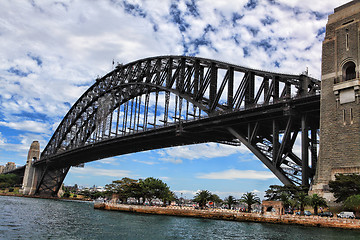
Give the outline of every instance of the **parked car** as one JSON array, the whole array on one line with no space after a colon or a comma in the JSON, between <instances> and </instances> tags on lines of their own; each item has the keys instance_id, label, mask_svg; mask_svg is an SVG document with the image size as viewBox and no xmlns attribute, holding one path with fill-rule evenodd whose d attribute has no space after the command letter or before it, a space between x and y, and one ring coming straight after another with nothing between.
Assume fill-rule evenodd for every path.
<instances>
[{"instance_id":1,"label":"parked car","mask_svg":"<svg viewBox=\"0 0 360 240\"><path fill-rule=\"evenodd\" d=\"M333 217L333 213L331 212L322 212L318 214L318 216L325 217Z\"/></svg>"},{"instance_id":2,"label":"parked car","mask_svg":"<svg viewBox=\"0 0 360 240\"><path fill-rule=\"evenodd\" d=\"M355 217L354 213L352 212L348 212L344 211L342 212L341 212L338 214L337 215L338 218L349 218L354 219Z\"/></svg>"},{"instance_id":3,"label":"parked car","mask_svg":"<svg viewBox=\"0 0 360 240\"><path fill-rule=\"evenodd\" d=\"M305 216L311 216L312 215L310 211L305 210L304 213ZM300 211L295 213L297 214L295 215L300 215Z\"/></svg>"}]
</instances>

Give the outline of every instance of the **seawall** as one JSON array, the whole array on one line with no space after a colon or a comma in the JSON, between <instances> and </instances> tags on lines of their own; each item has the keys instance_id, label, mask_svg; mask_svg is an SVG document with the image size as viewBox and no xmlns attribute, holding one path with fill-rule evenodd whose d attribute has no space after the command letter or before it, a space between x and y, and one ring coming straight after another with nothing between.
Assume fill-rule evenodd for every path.
<instances>
[{"instance_id":1,"label":"seawall","mask_svg":"<svg viewBox=\"0 0 360 240\"><path fill-rule=\"evenodd\" d=\"M228 210L215 209L205 210L196 209L189 207L175 207L171 206L167 207L143 206L107 203L100 203L94 202L94 208L98 209L138 213L177 216L202 218L222 220L227 220L245 222L277 223L280 224L290 224L306 226L325 227L335 228L352 229L360 230L360 219L343 219L335 217L331 218L327 217L311 216L285 215L278 215L254 213L247 213Z\"/></svg>"}]
</instances>

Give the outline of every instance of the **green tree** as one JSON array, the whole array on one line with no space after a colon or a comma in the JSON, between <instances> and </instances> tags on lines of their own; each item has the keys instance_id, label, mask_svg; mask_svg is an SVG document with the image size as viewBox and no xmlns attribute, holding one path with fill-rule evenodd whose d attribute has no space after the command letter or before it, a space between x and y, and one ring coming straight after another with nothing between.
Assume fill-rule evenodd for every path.
<instances>
[{"instance_id":1,"label":"green tree","mask_svg":"<svg viewBox=\"0 0 360 240\"><path fill-rule=\"evenodd\" d=\"M15 174L0 174L0 189L4 189L6 188L13 187L17 186L21 184L21 180L19 176Z\"/></svg>"},{"instance_id":2,"label":"green tree","mask_svg":"<svg viewBox=\"0 0 360 240\"><path fill-rule=\"evenodd\" d=\"M101 197L102 198L106 197L105 196L105 193L104 192L94 191L96 192L92 193L91 198L93 199L97 199Z\"/></svg>"},{"instance_id":3,"label":"green tree","mask_svg":"<svg viewBox=\"0 0 360 240\"><path fill-rule=\"evenodd\" d=\"M211 202L212 200L215 204L219 204L223 202L221 198L216 194L212 194L212 197Z\"/></svg>"},{"instance_id":4,"label":"green tree","mask_svg":"<svg viewBox=\"0 0 360 240\"><path fill-rule=\"evenodd\" d=\"M292 185L283 185L285 186L277 185L270 185L268 190L265 191L265 199L271 201L281 200L282 202L284 199L293 199L298 192L303 191L308 191L307 187Z\"/></svg>"},{"instance_id":5,"label":"green tree","mask_svg":"<svg viewBox=\"0 0 360 240\"><path fill-rule=\"evenodd\" d=\"M284 186L276 185L270 185L268 190L265 191L265 199L269 201L273 201L280 200L280 197L283 192L284 192L283 187Z\"/></svg>"},{"instance_id":6,"label":"green tree","mask_svg":"<svg viewBox=\"0 0 360 240\"><path fill-rule=\"evenodd\" d=\"M111 194L115 194L123 201L121 202L126 202L129 197L129 191L130 193L129 187L133 185L130 185L137 182L138 181L130 178L125 177L120 180L116 180L114 181L110 184L106 184L105 187L106 191L109 195Z\"/></svg>"},{"instance_id":7,"label":"green tree","mask_svg":"<svg viewBox=\"0 0 360 240\"><path fill-rule=\"evenodd\" d=\"M285 208L289 208L290 207L294 208L298 207L303 210L301 211L303 214L304 210L304 204L308 204L308 199L304 199L307 195L308 189L309 188L305 186L287 185L282 186L278 185L271 185L267 191L266 190L265 198L268 200L273 201L277 200L282 201Z\"/></svg>"},{"instance_id":8,"label":"green tree","mask_svg":"<svg viewBox=\"0 0 360 240\"><path fill-rule=\"evenodd\" d=\"M210 191L206 190L202 190L198 192L197 192L193 199L193 201L198 203L200 208L203 209L206 205L206 203L213 200L213 196Z\"/></svg>"},{"instance_id":9,"label":"green tree","mask_svg":"<svg viewBox=\"0 0 360 240\"><path fill-rule=\"evenodd\" d=\"M284 208L287 209L292 206L291 198L292 200L292 198L288 193L284 192L282 194L281 192L280 199L278 200L282 201Z\"/></svg>"},{"instance_id":10,"label":"green tree","mask_svg":"<svg viewBox=\"0 0 360 240\"><path fill-rule=\"evenodd\" d=\"M348 198L351 196L360 194L360 175L354 174L347 175L341 174L337 174L334 181L330 181L329 183L330 191L331 192L333 193L335 198L336 198L335 202L343 202Z\"/></svg>"},{"instance_id":11,"label":"green tree","mask_svg":"<svg viewBox=\"0 0 360 240\"><path fill-rule=\"evenodd\" d=\"M139 179L140 186L142 190L143 197L148 200L151 205L152 200L156 198L161 199L166 199L170 194L170 190L166 183L165 184L162 180L151 177L149 177L143 180Z\"/></svg>"},{"instance_id":12,"label":"green tree","mask_svg":"<svg viewBox=\"0 0 360 240\"><path fill-rule=\"evenodd\" d=\"M228 207L230 210L232 206L237 203L237 200L232 196L230 195L224 199L224 202Z\"/></svg>"},{"instance_id":13,"label":"green tree","mask_svg":"<svg viewBox=\"0 0 360 240\"><path fill-rule=\"evenodd\" d=\"M240 201L246 204L247 204L248 210L248 212L251 212L252 208L252 205L257 203L260 204L261 202L260 203L260 198L255 194L251 192L246 192L248 193L244 193L241 198Z\"/></svg>"},{"instance_id":14,"label":"green tree","mask_svg":"<svg viewBox=\"0 0 360 240\"><path fill-rule=\"evenodd\" d=\"M171 200L172 201L175 201L177 198L175 193L171 191L167 191L167 194L165 194L162 200L165 206L166 205L170 205Z\"/></svg>"},{"instance_id":15,"label":"green tree","mask_svg":"<svg viewBox=\"0 0 360 240\"><path fill-rule=\"evenodd\" d=\"M356 215L358 215L360 211L360 194L356 195L353 195L349 197L344 201L343 205L345 208L356 212Z\"/></svg>"},{"instance_id":16,"label":"green tree","mask_svg":"<svg viewBox=\"0 0 360 240\"><path fill-rule=\"evenodd\" d=\"M309 196L309 203L313 208L314 210L314 214L317 215L318 215L318 208L321 207L327 207L327 203L326 199L322 197L317 195L318 194L314 194L311 196Z\"/></svg>"},{"instance_id":17,"label":"green tree","mask_svg":"<svg viewBox=\"0 0 360 240\"><path fill-rule=\"evenodd\" d=\"M139 205L141 203L141 199L142 197L144 201L144 190L141 185L140 183L141 179L139 181L131 183L128 188L128 192L127 193L129 197L133 197L133 198L137 199Z\"/></svg>"},{"instance_id":18,"label":"green tree","mask_svg":"<svg viewBox=\"0 0 360 240\"><path fill-rule=\"evenodd\" d=\"M295 196L295 199L297 202L298 207L299 205L300 211L300 215L304 215L304 212L305 206L309 204L310 200L310 199L307 193L303 191L298 192Z\"/></svg>"}]
</instances>

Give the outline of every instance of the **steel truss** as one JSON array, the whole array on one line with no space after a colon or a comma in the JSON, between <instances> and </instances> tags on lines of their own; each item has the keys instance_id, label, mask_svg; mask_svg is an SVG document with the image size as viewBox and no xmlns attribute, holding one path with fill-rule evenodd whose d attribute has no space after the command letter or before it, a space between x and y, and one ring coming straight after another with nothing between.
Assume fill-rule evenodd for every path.
<instances>
[{"instance_id":1,"label":"steel truss","mask_svg":"<svg viewBox=\"0 0 360 240\"><path fill-rule=\"evenodd\" d=\"M230 127L227 128L230 133L238 139L262 161L284 184L292 184L309 186L312 179L315 174L315 169L317 160L318 128L318 121L314 117L310 123L306 114L298 114L296 115L290 115L275 119L271 119L245 124L236 128ZM299 133L301 134L301 141L300 146L301 156L299 157L294 151L294 145Z\"/></svg>"},{"instance_id":2,"label":"steel truss","mask_svg":"<svg viewBox=\"0 0 360 240\"><path fill-rule=\"evenodd\" d=\"M42 169L41 170L39 176L37 187L35 193L40 195L47 196L51 196L56 197L64 179L70 168L70 166L62 168L59 168L54 166L48 165L46 165L38 168Z\"/></svg>"},{"instance_id":3,"label":"steel truss","mask_svg":"<svg viewBox=\"0 0 360 240\"><path fill-rule=\"evenodd\" d=\"M173 129L176 134L172 138L184 136L183 131L198 131L189 126L205 119L221 118L225 125L216 127L217 131L227 132L217 138L209 129L207 139L191 135L192 141L185 140L174 143L170 146L212 141L235 145L239 145L239 140L244 144L284 183L307 184L313 175L316 159L317 130L318 124L314 118L310 121L308 115L318 111L317 105L310 111L301 110L300 123L297 114L281 105L282 112L290 111L288 115L271 119L264 122L258 119L246 123L246 130L242 122L230 125L225 124L227 116L231 114L241 115L250 110L257 112L260 118L266 114L263 109L280 104L289 103L285 106L293 107L292 102L312 99L320 94L320 81L304 75L292 75L275 73L252 69L209 59L179 56L166 56L142 59L125 65L119 65L111 72L96 81L79 99L72 107L60 124L42 153L37 165L47 167L37 189L38 193L53 189L56 193L65 176L69 167L96 159L82 159L71 162L63 160L50 160L74 152L78 152L82 149L87 150L133 136L146 136L151 132ZM302 137L302 155L298 156L292 151L299 131ZM165 143L153 147L139 146L135 151L165 147L170 147ZM311 149L311 161L309 161L309 145ZM115 150L114 154L124 154ZM207 127L215 129L214 124Z\"/></svg>"}]
</instances>

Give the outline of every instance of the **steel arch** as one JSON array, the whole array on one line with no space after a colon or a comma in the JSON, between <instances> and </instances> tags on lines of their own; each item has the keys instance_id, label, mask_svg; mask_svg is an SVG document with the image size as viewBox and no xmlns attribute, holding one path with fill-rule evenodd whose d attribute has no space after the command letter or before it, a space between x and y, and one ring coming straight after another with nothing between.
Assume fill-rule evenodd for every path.
<instances>
[{"instance_id":1,"label":"steel arch","mask_svg":"<svg viewBox=\"0 0 360 240\"><path fill-rule=\"evenodd\" d=\"M226 113L239 110L244 107L250 107L259 104L261 95L265 98L262 104L267 104L289 98L299 97L303 95L314 94L320 89L320 81L301 75L281 74L251 69L218 61L202 58L178 56L167 56L142 59L125 65L118 65L115 70L96 81L79 99L65 116L42 153L40 158L45 158L61 151L61 146L66 149L73 148L80 145L70 146L69 143L79 134L77 125L83 126L79 121L91 122L91 116L96 117L99 99L109 93L119 94L115 100L113 108L125 101L133 98L144 92L152 92L158 89L171 92L191 102L200 109L211 115ZM236 72L243 74L240 84L234 86L234 76ZM227 84L228 91L226 103L221 103L220 99ZM255 77L262 77L262 83L255 93ZM218 69L226 70L225 76L218 81ZM291 85L297 90L295 96L291 96ZM283 83L283 90L279 89L279 83ZM86 131L91 132L92 128L88 125ZM85 144L86 138L78 144ZM125 90L131 90L130 94ZM219 88L217 83L221 83ZM135 85L135 89L130 87ZM234 96L234 88L236 91Z\"/></svg>"},{"instance_id":2,"label":"steel arch","mask_svg":"<svg viewBox=\"0 0 360 240\"><path fill-rule=\"evenodd\" d=\"M217 122L205 126L226 130L226 134L222 132L217 139L211 136L214 132L208 131L207 138L198 138L193 142L219 141L230 144L239 144L239 140L244 144L284 183L300 184L308 182L314 169L309 170L303 162L308 161L308 156L304 155L305 160L295 156L292 150L298 131L309 131L311 125L311 141L307 140L304 145L311 143L311 147L315 149L317 123L311 123L308 127L305 117L312 112L301 108L301 102L317 102L321 82L305 75L296 75L282 74L247 68L210 59L182 56L162 56L143 59L123 65L119 65L111 72L100 78L77 100L60 124L42 153L38 165L45 164L52 165L51 159L82 149L88 149L110 139L116 139L161 127L172 127L180 131L183 125L195 131L191 126L214 119L225 124L222 128ZM61 177L54 177L58 171L56 167L49 166L50 171L45 170L39 182L37 192L52 189L53 193L57 191L69 168L76 163L60 166ZM239 115L241 119L247 119L244 126L229 121L231 114ZM274 113L268 121L262 120L264 113L262 109L271 109ZM290 114L284 114L288 108L299 108L300 118ZM256 118L247 118L247 112L260 115ZM43 182L47 179L61 179L57 181L50 181L45 188ZM283 141L279 141L279 133L284 135ZM315 152L312 151L313 162L316 162ZM271 131L267 128L269 124L273 125ZM147 121L153 116L153 122ZM183 144L192 144L190 140ZM296 175L300 174L300 180Z\"/></svg>"}]
</instances>

